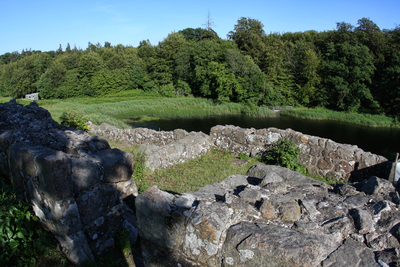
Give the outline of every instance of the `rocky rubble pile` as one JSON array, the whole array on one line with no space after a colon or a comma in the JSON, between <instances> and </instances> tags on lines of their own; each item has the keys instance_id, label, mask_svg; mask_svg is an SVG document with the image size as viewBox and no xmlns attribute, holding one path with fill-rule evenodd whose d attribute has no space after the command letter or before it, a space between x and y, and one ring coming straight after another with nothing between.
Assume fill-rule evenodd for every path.
<instances>
[{"instance_id":1,"label":"rocky rubble pile","mask_svg":"<svg viewBox=\"0 0 400 267\"><path fill-rule=\"evenodd\" d=\"M233 175L218 183L202 187L197 192L173 195L153 187L136 197L136 214L140 231L143 254L147 266L318 266L394 266L400 262L400 227L399 194L390 182L373 176L362 182L332 186L301 175L285 168L258 164L250 168L247 175Z\"/></svg>"},{"instance_id":2,"label":"rocky rubble pile","mask_svg":"<svg viewBox=\"0 0 400 267\"><path fill-rule=\"evenodd\" d=\"M81 263L86 260L93 260L114 246L114 237L118 228L123 225L130 231L133 243L136 242L137 234L135 214L121 201L128 195L137 195L137 188L131 177L133 170L133 155L116 149L111 149L106 140L85 132L63 126L52 120L50 113L33 102L27 106L17 104L15 99L7 103L0 103L0 176L11 178L14 188L22 192L27 200L32 203L36 215L47 229L53 233L60 243L64 252L73 263Z\"/></svg>"}]
</instances>

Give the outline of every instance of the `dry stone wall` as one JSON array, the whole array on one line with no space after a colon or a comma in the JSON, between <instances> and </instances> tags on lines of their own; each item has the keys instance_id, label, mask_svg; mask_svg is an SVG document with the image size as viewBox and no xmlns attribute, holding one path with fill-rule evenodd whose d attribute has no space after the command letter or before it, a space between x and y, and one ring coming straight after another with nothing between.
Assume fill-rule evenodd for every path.
<instances>
[{"instance_id":1,"label":"dry stone wall","mask_svg":"<svg viewBox=\"0 0 400 267\"><path fill-rule=\"evenodd\" d=\"M91 133L115 140L119 140L128 144L135 145L141 145L139 150L145 154L146 160L146 167L152 170L159 169L164 169L174 165L205 154L209 150L214 146L210 137L210 136L200 132L188 132L181 129L177 129L173 131L157 131L145 128L125 129L119 129L114 126L104 123L99 126L89 122Z\"/></svg>"},{"instance_id":2,"label":"dry stone wall","mask_svg":"<svg viewBox=\"0 0 400 267\"><path fill-rule=\"evenodd\" d=\"M116 149L110 149L108 142L104 139L85 132L59 125L51 118L50 113L33 102L28 106L18 105L14 99L7 103L0 103L0 175L10 179L15 189L21 192L32 205L35 213L40 219L41 223L55 236L60 243L63 251L73 263L80 264L86 260L94 260L114 246L116 230L122 225L131 233L132 242L136 242L138 232L134 212L122 201L126 196L137 195L137 188L131 177L133 170L133 155Z\"/></svg>"},{"instance_id":3,"label":"dry stone wall","mask_svg":"<svg viewBox=\"0 0 400 267\"><path fill-rule=\"evenodd\" d=\"M337 143L329 139L308 135L289 129L283 130L275 128L261 129L257 130L253 128L245 129L234 126L216 126L211 128L210 135L215 146L220 149L238 154L243 153L254 156L265 151L266 147L282 138L286 138L292 140L301 150L298 158L298 162L307 168L310 173L325 177L329 177L344 181L348 181L353 171L362 169L376 165L388 161L385 157L366 152L354 145L343 144ZM389 164L383 168L390 172L391 164Z\"/></svg>"},{"instance_id":4,"label":"dry stone wall","mask_svg":"<svg viewBox=\"0 0 400 267\"><path fill-rule=\"evenodd\" d=\"M177 129L173 131L157 131L150 129L145 128L123 129L119 129L116 127L106 123L102 123L99 127L91 122L87 122L90 125L91 133L97 135L110 139L114 140L118 140L127 144L135 145L148 144L156 145L158 146L167 145L175 141L177 141L189 135L187 131L181 129Z\"/></svg>"},{"instance_id":5,"label":"dry stone wall","mask_svg":"<svg viewBox=\"0 0 400 267\"><path fill-rule=\"evenodd\" d=\"M230 125L224 126L219 125L211 128L209 136L199 132L190 132L180 129L172 131L157 131L144 128L126 129L122 130L104 123L99 126L91 124L91 133L130 144L139 144L146 153L147 159L147 167L151 169L162 169L204 154L213 147L222 150L238 154L242 153L254 156L261 154L265 151L267 146L283 138L287 138L293 141L301 150L297 161L307 168L308 172L317 175L347 182L351 176L363 178L366 174L371 175L382 174L381 177L388 177L392 165L388 163L385 157L363 151L355 145L341 144L328 139L304 134L290 129L283 130L275 128L259 129L250 128L248 129ZM374 168L371 172L371 167L380 164L378 168Z\"/></svg>"}]
</instances>

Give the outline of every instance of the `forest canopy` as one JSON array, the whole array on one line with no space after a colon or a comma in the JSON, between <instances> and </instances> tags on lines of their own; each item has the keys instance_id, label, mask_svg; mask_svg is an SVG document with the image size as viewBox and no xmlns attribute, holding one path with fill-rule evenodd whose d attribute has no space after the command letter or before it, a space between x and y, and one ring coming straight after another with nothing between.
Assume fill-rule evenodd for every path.
<instances>
[{"instance_id":1,"label":"forest canopy","mask_svg":"<svg viewBox=\"0 0 400 267\"><path fill-rule=\"evenodd\" d=\"M138 47L126 46L120 44L113 46L109 42L93 44L89 42L86 49L71 48L68 43L64 50L61 45L57 50L44 52L28 50L6 53L0 56L0 95L20 98L29 93L40 92L40 96L45 99L89 96L93 97L113 94L122 91L140 89L147 92L155 92L167 97L192 95L198 97L210 98L218 102L239 102L251 105L288 105L314 107L319 106L341 111L356 112L367 110L387 114L400 115L400 27L382 30L369 18L360 18L356 26L343 22L337 23L336 29L322 32L310 31L265 34L263 23L255 19L242 17L228 34L226 39L221 39L211 27L203 28L187 28L177 32L173 32L155 46L148 40L141 41Z\"/></svg>"}]
</instances>

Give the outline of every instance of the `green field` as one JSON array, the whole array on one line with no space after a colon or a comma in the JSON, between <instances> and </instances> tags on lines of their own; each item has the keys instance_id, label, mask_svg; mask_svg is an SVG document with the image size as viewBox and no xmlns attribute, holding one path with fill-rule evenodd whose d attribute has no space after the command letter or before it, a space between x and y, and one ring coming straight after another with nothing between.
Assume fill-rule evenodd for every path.
<instances>
[{"instance_id":1,"label":"green field","mask_svg":"<svg viewBox=\"0 0 400 267\"><path fill-rule=\"evenodd\" d=\"M272 111L264 107L257 107L236 103L227 103L217 104L210 99L187 97L165 98L153 93L145 93L140 90L133 90L129 92L125 91L111 96L62 99L44 100L39 100L39 106L48 110L51 114L53 119L60 123L60 115L65 111L73 111L81 113L87 119L98 125L104 122L108 123L122 129L131 128L128 124L135 122L142 122L160 119L189 118L194 118L223 115L237 115L242 114L250 116L263 118L277 116ZM296 108L294 109L286 109L281 111L282 115L314 120L333 120L374 127L400 127L400 123L398 117L378 114L338 112L322 108L307 109L305 108ZM30 102L19 98L17 102L25 105ZM0 97L0 102L7 102L11 98L4 97Z\"/></svg>"},{"instance_id":2,"label":"green field","mask_svg":"<svg viewBox=\"0 0 400 267\"><path fill-rule=\"evenodd\" d=\"M48 110L51 114L53 119L60 123L60 117L63 112L72 110L83 114L87 120L89 120L98 125L105 122L120 128L131 128L126 122L132 122L132 119L128 120L127 118L132 118L138 121L149 120L153 120L161 118L167 119L204 117L211 116L240 114L244 113L250 116L267 117L276 116L273 112L266 108L261 107L251 108L251 109L244 105L236 103L215 104L212 100L203 98L185 97L175 98L157 97L152 94L138 94L136 90L129 94L126 92L108 97L96 98L78 98L50 100L43 100L39 101L39 106ZM0 102L7 102L11 98L0 98ZM30 102L23 100L17 100L21 104L27 104Z\"/></svg>"}]
</instances>

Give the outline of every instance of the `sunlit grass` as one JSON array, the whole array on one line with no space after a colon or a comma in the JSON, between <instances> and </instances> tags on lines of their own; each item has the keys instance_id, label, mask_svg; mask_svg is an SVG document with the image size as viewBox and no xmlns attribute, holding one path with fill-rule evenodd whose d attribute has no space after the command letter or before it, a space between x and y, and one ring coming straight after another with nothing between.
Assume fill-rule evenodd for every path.
<instances>
[{"instance_id":1,"label":"sunlit grass","mask_svg":"<svg viewBox=\"0 0 400 267\"><path fill-rule=\"evenodd\" d=\"M204 155L187 161L183 163L179 163L166 169L153 171L147 170L143 181L136 181L140 192L142 192L155 184L159 189L175 193L191 192L195 191L201 187L214 182L220 182L229 176L235 174L246 174L247 170L253 165L256 159L249 159L248 163L242 166L234 166L232 161L238 158L229 153L217 150L211 150ZM139 146L131 146L112 140L108 140L112 148L117 148L131 153L135 155L137 152Z\"/></svg>"},{"instance_id":2,"label":"sunlit grass","mask_svg":"<svg viewBox=\"0 0 400 267\"><path fill-rule=\"evenodd\" d=\"M127 128L131 128L128 123L137 122L143 122L160 119L195 118L224 115L236 115L245 114L246 116L263 118L276 116L272 111L264 107L251 107L237 103L227 103L217 104L210 99L187 97L165 98L153 93L145 93L140 90L124 91L111 96L106 96L95 98L86 97L65 99L43 100L38 101L40 106L48 110L51 114L53 119L60 123L60 117L64 111L74 110L83 114L87 120L89 120L98 125L104 122L108 123L122 129ZM284 109L279 114L284 115L315 120L332 120L376 127L400 127L400 123L396 117L392 117L376 114L363 114L340 112L334 111L322 108L308 109ZM7 102L12 98L8 97L0 97L0 102ZM25 105L30 103L22 99L18 99L17 102Z\"/></svg>"},{"instance_id":3,"label":"sunlit grass","mask_svg":"<svg viewBox=\"0 0 400 267\"><path fill-rule=\"evenodd\" d=\"M233 155L216 150L211 150L205 155L174 166L164 170L157 170L150 174L146 174L146 182L150 185L156 184L160 189L176 193L191 192L195 191L201 187L214 182L220 182L230 175L237 174L245 174L255 161L254 159L249 160L247 164L242 166L235 166L232 164L232 160L236 159Z\"/></svg>"},{"instance_id":4,"label":"sunlit grass","mask_svg":"<svg viewBox=\"0 0 400 267\"><path fill-rule=\"evenodd\" d=\"M127 118L140 118L144 117L148 120L161 118L166 119L182 118L201 117L220 115L236 114L240 114L243 105L233 103L216 105L212 100L197 98L158 98L156 99L149 99L129 100L117 102L107 102L90 104L72 99L55 101L39 102L40 106L46 108L52 115L53 119L59 122L59 118L64 111L69 110L73 110L81 113L89 120L96 124L100 124L104 122L117 126L119 128L131 128L123 120Z\"/></svg>"}]
</instances>

